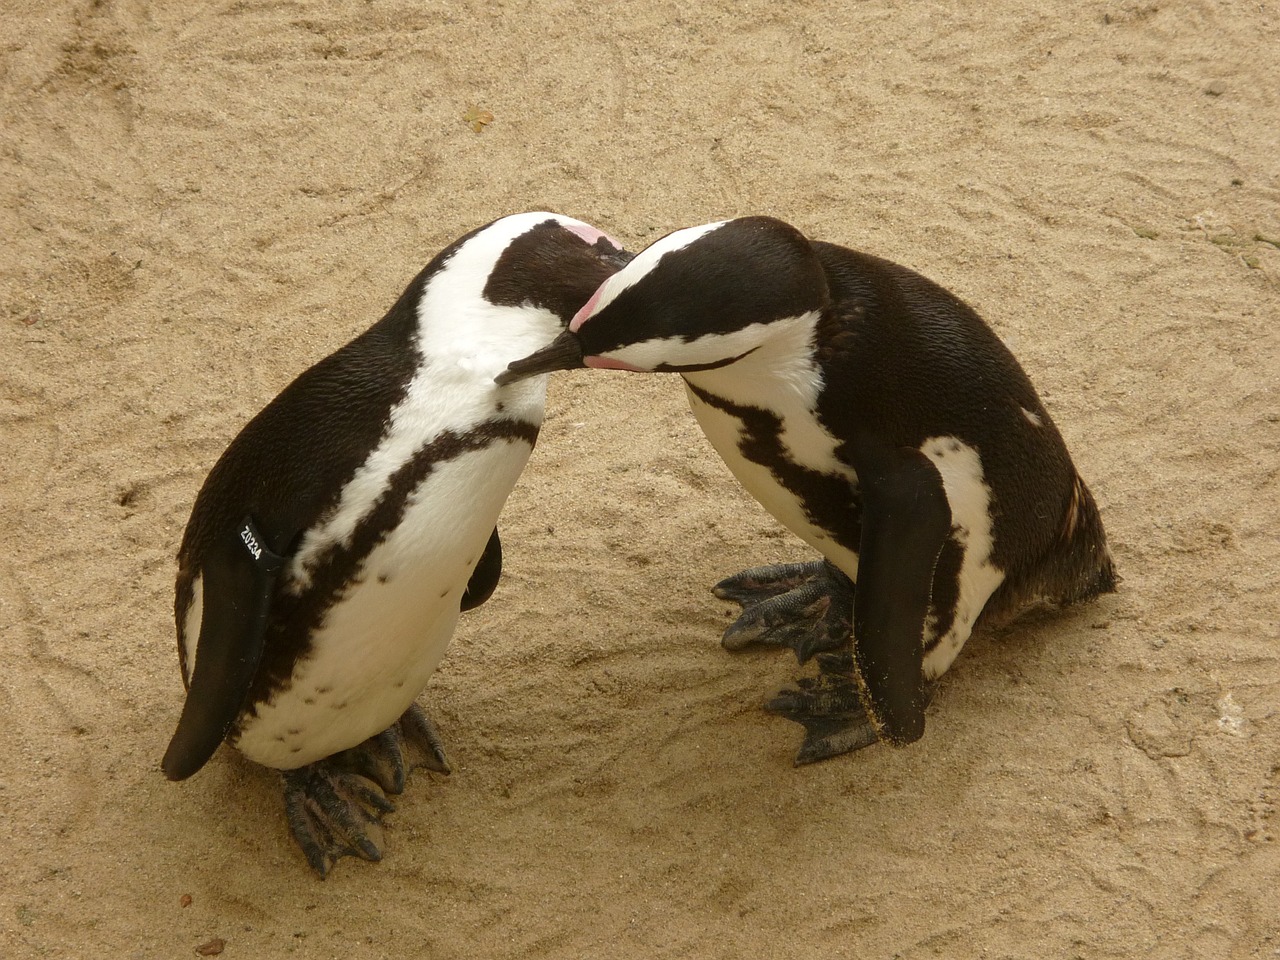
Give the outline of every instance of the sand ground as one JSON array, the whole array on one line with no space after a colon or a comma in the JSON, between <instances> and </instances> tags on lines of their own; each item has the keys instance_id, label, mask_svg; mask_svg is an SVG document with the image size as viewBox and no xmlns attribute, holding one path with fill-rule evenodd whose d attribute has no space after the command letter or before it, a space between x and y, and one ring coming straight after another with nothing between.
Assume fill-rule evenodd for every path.
<instances>
[{"instance_id":1,"label":"sand ground","mask_svg":"<svg viewBox=\"0 0 1280 960\"><path fill-rule=\"evenodd\" d=\"M595 3L230 0L181 4L4 0L0 55L0 727L0 955L7 957L183 957L219 938L226 957L634 958L1269 957L1280 955L1280 537L1280 3L1197 0L1068 2ZM742 567L808 554L734 484L695 426L674 378L576 374L554 378L543 439L503 518L508 574L493 601L466 619L424 698L448 739L453 777L416 776L389 822L384 863L342 862L326 882L312 877L286 834L275 778L225 749L192 781L168 784L157 765L182 703L171 616L174 554L196 490L228 439L292 377L380 317L413 274L450 239L505 213L541 207L584 218L639 248L674 227L758 212L919 269L971 301L1013 348L1042 392L1100 502L1125 583L1114 598L974 638L940 688L923 742L793 769L799 729L760 710L765 694L798 672L789 655L728 655L716 641L731 612L707 587ZM462 119L472 103L495 116L479 134Z\"/></svg>"}]
</instances>

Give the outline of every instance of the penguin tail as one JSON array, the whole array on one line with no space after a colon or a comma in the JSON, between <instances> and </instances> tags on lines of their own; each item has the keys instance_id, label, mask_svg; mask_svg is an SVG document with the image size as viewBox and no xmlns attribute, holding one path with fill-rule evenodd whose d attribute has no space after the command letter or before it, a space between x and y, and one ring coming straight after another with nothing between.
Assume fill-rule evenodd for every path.
<instances>
[{"instance_id":1,"label":"penguin tail","mask_svg":"<svg viewBox=\"0 0 1280 960\"><path fill-rule=\"evenodd\" d=\"M1058 529L1041 558L1025 569L1008 577L986 603L979 620L987 626L1007 624L1033 605L1045 603L1060 607L1082 602L1116 590L1121 578L1115 569L1098 509L1091 493L1078 475L1074 475Z\"/></svg>"},{"instance_id":2,"label":"penguin tail","mask_svg":"<svg viewBox=\"0 0 1280 960\"><path fill-rule=\"evenodd\" d=\"M1047 586L1053 588L1045 592L1056 602L1064 606L1115 591L1120 580L1108 547L1100 514L1093 496L1080 476L1076 473L1055 546L1050 555L1050 566Z\"/></svg>"}]
</instances>

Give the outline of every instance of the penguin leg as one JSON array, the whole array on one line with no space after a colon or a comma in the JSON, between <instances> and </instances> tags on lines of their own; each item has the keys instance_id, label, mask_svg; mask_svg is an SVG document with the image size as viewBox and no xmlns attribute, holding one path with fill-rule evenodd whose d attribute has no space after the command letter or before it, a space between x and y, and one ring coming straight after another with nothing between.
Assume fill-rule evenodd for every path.
<instances>
[{"instance_id":1,"label":"penguin leg","mask_svg":"<svg viewBox=\"0 0 1280 960\"><path fill-rule=\"evenodd\" d=\"M927 695L923 678L923 635L937 559L951 528L951 513L939 472L926 457L915 449L887 448L862 439L856 446L853 464L860 480L863 511L859 556L859 579L853 601L852 652L819 656L819 677L799 681L797 689L781 691L765 708L804 725L807 733L795 763L809 763L885 740L901 746L922 736Z\"/></svg>"},{"instance_id":2,"label":"penguin leg","mask_svg":"<svg viewBox=\"0 0 1280 960\"><path fill-rule=\"evenodd\" d=\"M410 769L422 768L448 775L451 771L438 729L419 705L415 703L410 705L397 724L406 752L409 756Z\"/></svg>"},{"instance_id":3,"label":"penguin leg","mask_svg":"<svg viewBox=\"0 0 1280 960\"><path fill-rule=\"evenodd\" d=\"M420 767L447 774L450 770L438 730L420 706L414 702L396 723L381 733L328 759L335 768L361 776L376 783L387 794L403 793L409 771Z\"/></svg>"},{"instance_id":4,"label":"penguin leg","mask_svg":"<svg viewBox=\"0 0 1280 960\"><path fill-rule=\"evenodd\" d=\"M824 559L815 562L767 566L750 569L720 582L712 589L717 597L739 603L744 611L724 632L721 643L726 649L736 651L752 645L786 647L792 649L800 663L805 663L819 652L837 649L849 640L852 631L854 584L843 572Z\"/></svg>"},{"instance_id":5,"label":"penguin leg","mask_svg":"<svg viewBox=\"0 0 1280 960\"><path fill-rule=\"evenodd\" d=\"M780 691L764 708L769 712L801 724L805 729L805 738L793 761L797 766L811 763L868 746L878 741L879 737L863 704L861 695L852 673L854 668L852 649L838 653L818 655L818 677L798 679L796 688ZM936 684L928 683L924 685L925 704L932 698Z\"/></svg>"},{"instance_id":6,"label":"penguin leg","mask_svg":"<svg viewBox=\"0 0 1280 960\"><path fill-rule=\"evenodd\" d=\"M342 856L354 855L373 862L381 861L382 817L396 808L386 796L403 792L408 772L419 767L446 774L450 771L438 730L416 702L388 729L357 746L297 770L283 772L286 816L291 832L313 869L323 878Z\"/></svg>"}]
</instances>

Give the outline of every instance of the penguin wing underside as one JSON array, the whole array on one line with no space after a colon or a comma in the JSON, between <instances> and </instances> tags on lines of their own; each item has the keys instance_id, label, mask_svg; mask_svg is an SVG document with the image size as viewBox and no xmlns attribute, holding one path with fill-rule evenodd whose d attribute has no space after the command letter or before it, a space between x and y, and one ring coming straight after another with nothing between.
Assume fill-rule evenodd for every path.
<instances>
[{"instance_id":1,"label":"penguin wing underside","mask_svg":"<svg viewBox=\"0 0 1280 960\"><path fill-rule=\"evenodd\" d=\"M857 458L863 510L857 584L854 603L854 649L857 671L865 690L866 707L880 736L896 744L909 743L922 736L924 723L923 658L922 634L929 609L935 564L951 528L951 512L941 477L931 461L915 449L869 449L864 446Z\"/></svg>"},{"instance_id":2,"label":"penguin wing underside","mask_svg":"<svg viewBox=\"0 0 1280 960\"><path fill-rule=\"evenodd\" d=\"M206 553L201 569L203 588L202 615L195 667L180 720L162 761L162 769L170 780L183 780L197 772L219 747L242 709L262 656L265 634L276 584L285 559L270 551L252 518L248 518Z\"/></svg>"},{"instance_id":3,"label":"penguin wing underside","mask_svg":"<svg viewBox=\"0 0 1280 960\"><path fill-rule=\"evenodd\" d=\"M499 581L502 568L502 550L497 528L495 527L481 557L473 571L461 600L461 611L465 612L481 605L492 595Z\"/></svg>"}]
</instances>

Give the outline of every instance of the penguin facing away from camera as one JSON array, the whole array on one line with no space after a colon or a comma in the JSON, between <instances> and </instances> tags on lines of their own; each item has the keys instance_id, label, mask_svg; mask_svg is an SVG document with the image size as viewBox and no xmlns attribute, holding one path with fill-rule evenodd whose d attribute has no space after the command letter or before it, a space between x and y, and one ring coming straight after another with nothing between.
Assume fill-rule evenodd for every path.
<instances>
[{"instance_id":1,"label":"penguin facing away from camera","mask_svg":"<svg viewBox=\"0 0 1280 960\"><path fill-rule=\"evenodd\" d=\"M810 762L883 741L904 745L921 737L931 683L949 668L978 621L1006 618L1038 600L1065 605L1114 590L1116 577L1098 510L1047 410L1013 355L970 307L933 282L897 264L807 237L773 217L746 217L679 230L654 243L601 285L557 339L498 377L502 385L561 368L589 367L681 373L692 410L708 439L740 482L780 521L823 555L819 561L751 569L718 584L715 593L744 607L721 641L731 650L754 644L789 645L802 662L818 654L819 673L773 699L767 709L804 724L807 734L795 762Z\"/></svg>"},{"instance_id":2,"label":"penguin facing away from camera","mask_svg":"<svg viewBox=\"0 0 1280 960\"><path fill-rule=\"evenodd\" d=\"M188 697L161 767L172 781L196 774L224 740L257 763L283 771L289 827L313 868L322 876L343 854L378 861L381 815L393 808L385 795L403 790L407 759L445 773L449 769L435 729L414 702L443 656L461 612L482 604L497 586L502 563L496 520L535 444L544 413L546 377L508 386L494 385L495 373L558 333L594 290L629 258L608 236L581 221L536 211L500 219L457 240L426 266L380 322L300 375L243 428L212 469L198 495L179 550L175 605L179 658Z\"/></svg>"}]
</instances>

